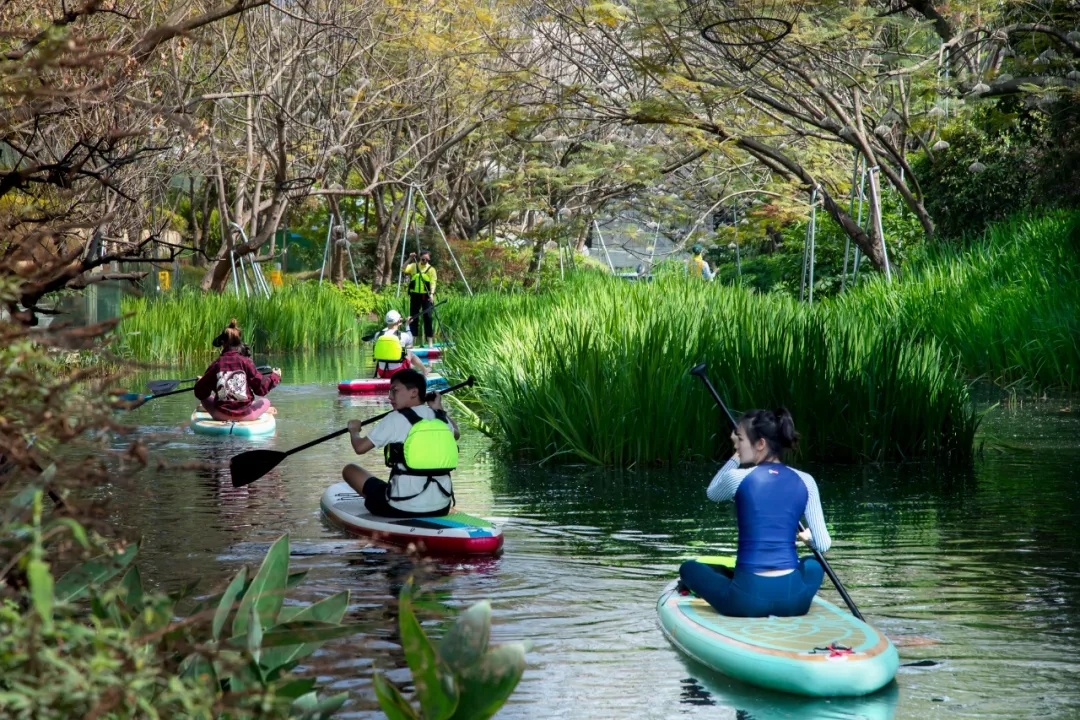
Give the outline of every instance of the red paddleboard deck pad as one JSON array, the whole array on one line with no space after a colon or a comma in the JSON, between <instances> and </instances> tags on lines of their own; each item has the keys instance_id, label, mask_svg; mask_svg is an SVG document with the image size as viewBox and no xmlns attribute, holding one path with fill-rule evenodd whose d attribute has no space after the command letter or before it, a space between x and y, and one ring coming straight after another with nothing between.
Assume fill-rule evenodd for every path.
<instances>
[{"instance_id":1,"label":"red paddleboard deck pad","mask_svg":"<svg viewBox=\"0 0 1080 720\"><path fill-rule=\"evenodd\" d=\"M380 378L369 378L363 379L344 380L338 383L338 389L340 393L366 394L385 393L389 390L391 380ZM429 390L440 390L448 387L448 383L440 374L432 373L427 376L427 386Z\"/></svg>"},{"instance_id":2,"label":"red paddleboard deck pad","mask_svg":"<svg viewBox=\"0 0 1080 720\"><path fill-rule=\"evenodd\" d=\"M459 512L451 512L448 516L401 519L376 516L367 511L363 498L343 481L329 487L322 496L321 509L328 519L350 532L371 536L379 540L397 545L414 545L424 553L438 554L496 555L501 550L503 542L502 531L490 522Z\"/></svg>"}]
</instances>

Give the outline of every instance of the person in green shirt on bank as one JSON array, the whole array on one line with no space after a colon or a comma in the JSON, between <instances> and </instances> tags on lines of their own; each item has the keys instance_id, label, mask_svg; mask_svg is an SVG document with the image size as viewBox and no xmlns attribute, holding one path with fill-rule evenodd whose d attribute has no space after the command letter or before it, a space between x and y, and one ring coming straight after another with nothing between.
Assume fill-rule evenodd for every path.
<instances>
[{"instance_id":1,"label":"person in green shirt on bank","mask_svg":"<svg viewBox=\"0 0 1080 720\"><path fill-rule=\"evenodd\" d=\"M436 270L431 264L431 253L427 250L421 250L418 263L416 253L409 253L410 263L402 270L409 278L408 286L410 298L410 329L413 337L419 339L420 316L423 317L424 336L429 347L434 345L433 321L432 312L428 311L433 305L437 276Z\"/></svg>"}]
</instances>

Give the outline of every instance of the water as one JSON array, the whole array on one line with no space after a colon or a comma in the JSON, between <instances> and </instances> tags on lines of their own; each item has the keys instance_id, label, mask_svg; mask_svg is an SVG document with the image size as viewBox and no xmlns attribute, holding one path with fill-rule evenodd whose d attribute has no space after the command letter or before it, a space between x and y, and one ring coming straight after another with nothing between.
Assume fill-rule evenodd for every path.
<instances>
[{"instance_id":1,"label":"water","mask_svg":"<svg viewBox=\"0 0 1080 720\"><path fill-rule=\"evenodd\" d=\"M143 471L136 492L111 495L115 524L146 539L140 562L145 576L169 589L197 577L208 590L243 563L257 563L274 538L290 533L293 569L309 569L309 577L291 596L306 602L347 588L353 594L347 621L367 623L369 633L329 644L312 662L324 686L352 695L344 717L379 717L370 678L375 667L399 683L409 679L396 637L395 597L410 576L429 597L458 610L486 597L494 608L493 642L531 640L528 669L502 718L1018 718L1068 718L1080 716L1080 555L1074 537L1080 522L1080 490L1075 469L1080 461L1080 416L1063 400L993 408L982 429L983 452L973 468L961 470L922 465L857 468L814 466L834 544L828 558L869 621L898 643L902 666L895 685L868 699L827 701L794 698L749 688L694 664L672 649L658 628L654 606L660 591L686 556L732 553L735 540L733 510L705 500L711 467L659 472L601 472L585 467L542 469L505 466L491 454L487 440L466 428L455 486L460 509L504 523L505 553L497 559L419 561L347 536L322 521L319 496L355 456L343 437L298 454L252 486L233 490L223 465L237 452L254 447L289 448L389 407L378 397L338 397L335 381L350 376L354 355L283 363L288 384L270 394L279 411L277 436L266 439L210 438L182 429L194 403L184 395L155 400L126 417L140 424L140 437L170 463L199 463L198 468ZM435 633L445 626L436 619L427 626ZM833 589L823 594L840 604Z\"/></svg>"}]
</instances>

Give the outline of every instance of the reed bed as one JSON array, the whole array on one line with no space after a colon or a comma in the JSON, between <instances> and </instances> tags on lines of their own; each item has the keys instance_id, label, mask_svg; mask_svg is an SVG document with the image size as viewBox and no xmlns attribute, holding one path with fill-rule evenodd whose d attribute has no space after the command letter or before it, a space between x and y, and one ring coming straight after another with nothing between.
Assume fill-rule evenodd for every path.
<instances>
[{"instance_id":1,"label":"reed bed","mask_svg":"<svg viewBox=\"0 0 1080 720\"><path fill-rule=\"evenodd\" d=\"M691 365L706 360L713 380L734 410L785 405L792 411L803 436L800 457L843 462L931 457L964 460L970 457L976 424L965 381L934 339L913 340L895 327L796 303L789 299L670 276L652 283L633 283L591 275L571 280L563 290L540 296L480 296L448 303L446 317L458 331L447 365L452 372L475 375L480 383L473 396L484 407L488 431L515 456L532 460L557 460L605 465L666 464L721 456L731 450L728 426L699 381L686 374Z\"/></svg>"},{"instance_id":2,"label":"reed bed","mask_svg":"<svg viewBox=\"0 0 1080 720\"><path fill-rule=\"evenodd\" d=\"M965 249L937 245L923 258L905 266L903 281L890 286L881 278L875 278L855 292L835 299L829 306L839 315L861 314L876 323L887 323L916 339L934 338L953 354L968 377L982 377L999 384L1025 383L1037 388L1080 389L1080 247L1080 214L1059 211L1034 218L1017 218L991 227L983 236Z\"/></svg>"},{"instance_id":3,"label":"reed bed","mask_svg":"<svg viewBox=\"0 0 1080 720\"><path fill-rule=\"evenodd\" d=\"M210 357L219 351L210 344L232 317L237 319L246 340L255 352L264 353L356 346L360 344L361 328L348 301L333 289L313 283L301 283L280 288L268 299L260 297L238 298L231 293L209 294L194 290L186 290L153 298L125 297L121 311L126 315L119 327L122 343L136 359L174 363L178 361Z\"/></svg>"}]
</instances>

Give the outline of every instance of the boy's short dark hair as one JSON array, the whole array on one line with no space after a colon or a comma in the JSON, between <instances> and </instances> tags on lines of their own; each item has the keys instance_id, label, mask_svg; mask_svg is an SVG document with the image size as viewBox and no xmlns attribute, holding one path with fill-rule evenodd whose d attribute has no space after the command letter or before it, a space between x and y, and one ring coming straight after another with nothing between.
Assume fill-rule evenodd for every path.
<instances>
[{"instance_id":1,"label":"boy's short dark hair","mask_svg":"<svg viewBox=\"0 0 1080 720\"><path fill-rule=\"evenodd\" d=\"M425 398L427 390L426 381L424 375L417 371L412 369L404 369L397 372L391 377L391 384L396 382L408 389L416 389L421 400Z\"/></svg>"}]
</instances>

